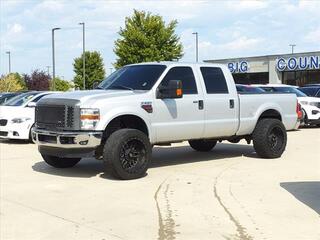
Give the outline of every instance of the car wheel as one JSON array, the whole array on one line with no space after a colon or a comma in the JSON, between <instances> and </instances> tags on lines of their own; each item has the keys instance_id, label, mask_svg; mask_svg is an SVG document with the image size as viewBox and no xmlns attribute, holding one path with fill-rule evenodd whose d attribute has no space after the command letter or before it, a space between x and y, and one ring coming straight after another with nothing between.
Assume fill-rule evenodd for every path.
<instances>
[{"instance_id":1,"label":"car wheel","mask_svg":"<svg viewBox=\"0 0 320 240\"><path fill-rule=\"evenodd\" d=\"M139 178L145 176L148 168L151 157L152 149L150 142L147 136L142 132L138 130L134 129L121 129L111 134L111 136L107 140L104 147L103 156L107 168L110 167L114 176L121 179L126 180L134 179Z\"/></svg>"},{"instance_id":2,"label":"car wheel","mask_svg":"<svg viewBox=\"0 0 320 240\"><path fill-rule=\"evenodd\" d=\"M51 166L52 166L56 168L69 168L74 166L82 159L80 158L63 158L54 156L46 155L42 154L42 156L45 162Z\"/></svg>"},{"instance_id":3,"label":"car wheel","mask_svg":"<svg viewBox=\"0 0 320 240\"><path fill-rule=\"evenodd\" d=\"M217 141L213 140L209 140L202 139L198 140L188 140L189 144L194 150L204 152L211 151L216 145Z\"/></svg>"},{"instance_id":4,"label":"car wheel","mask_svg":"<svg viewBox=\"0 0 320 240\"><path fill-rule=\"evenodd\" d=\"M283 124L280 120L276 119L261 119L257 124L254 131L252 136L254 149L259 156L265 158L277 158L281 156L284 151L286 147L287 140L287 136L285 128Z\"/></svg>"}]
</instances>

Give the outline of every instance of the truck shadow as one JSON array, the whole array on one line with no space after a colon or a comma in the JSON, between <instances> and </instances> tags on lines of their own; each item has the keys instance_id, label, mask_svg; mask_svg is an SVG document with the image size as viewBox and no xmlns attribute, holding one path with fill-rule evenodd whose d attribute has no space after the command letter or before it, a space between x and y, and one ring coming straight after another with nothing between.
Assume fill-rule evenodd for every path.
<instances>
[{"instance_id":1,"label":"truck shadow","mask_svg":"<svg viewBox=\"0 0 320 240\"><path fill-rule=\"evenodd\" d=\"M283 182L279 185L293 195L296 199L300 201L312 209L317 213L320 215L320 181L309 181L305 182Z\"/></svg>"},{"instance_id":2,"label":"truck shadow","mask_svg":"<svg viewBox=\"0 0 320 240\"><path fill-rule=\"evenodd\" d=\"M153 149L152 159L149 168L155 168L167 166L185 164L195 162L210 161L214 161L243 156L257 158L257 157L252 146L248 145L234 144L229 144L219 143L215 148L215 149L209 152L196 152L188 146L159 147ZM77 165L72 168L64 169L59 169L49 166L43 161L35 163L32 167L33 171L66 177L71 177L88 178L100 175L100 177L112 180L116 180L108 169L105 171L103 162L93 159L82 159Z\"/></svg>"}]
</instances>

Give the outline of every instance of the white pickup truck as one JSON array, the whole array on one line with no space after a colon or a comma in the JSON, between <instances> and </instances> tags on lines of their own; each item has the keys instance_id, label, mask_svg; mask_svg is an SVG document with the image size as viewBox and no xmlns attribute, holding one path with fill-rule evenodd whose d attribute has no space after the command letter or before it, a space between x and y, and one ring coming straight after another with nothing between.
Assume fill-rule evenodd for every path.
<instances>
[{"instance_id":1,"label":"white pickup truck","mask_svg":"<svg viewBox=\"0 0 320 240\"><path fill-rule=\"evenodd\" d=\"M112 74L99 85L96 90L78 91L51 95L38 102L36 108L36 122L32 137L37 144L45 162L54 167L61 168L71 167L78 163L83 157L93 157L103 160L116 176L122 179L133 179L145 176L151 157L153 145L160 145L187 140L192 148L198 151L209 151L216 145L217 141L227 140L236 143L243 139L250 143L253 139L253 146L258 156L265 158L275 158L280 157L285 149L287 140L286 130L294 129L298 123L297 116L297 97L293 94L247 94L238 95L233 78L229 70L224 65L203 63L189 64L174 62L160 62L156 63L144 63L125 66Z\"/></svg>"}]
</instances>

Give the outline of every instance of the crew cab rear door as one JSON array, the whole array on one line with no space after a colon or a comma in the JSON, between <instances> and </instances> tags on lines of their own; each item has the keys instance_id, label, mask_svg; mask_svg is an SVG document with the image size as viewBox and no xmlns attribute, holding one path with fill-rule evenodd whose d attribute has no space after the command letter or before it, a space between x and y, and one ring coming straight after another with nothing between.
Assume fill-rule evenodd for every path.
<instances>
[{"instance_id":1,"label":"crew cab rear door","mask_svg":"<svg viewBox=\"0 0 320 240\"><path fill-rule=\"evenodd\" d=\"M205 130L204 137L208 138L230 136L234 135L238 128L239 121L238 117L239 111L239 101L238 96L232 76L228 69L224 69L219 67L201 66L199 70L200 70L200 74L203 80L202 82L204 85L204 100L205 122Z\"/></svg>"},{"instance_id":2,"label":"crew cab rear door","mask_svg":"<svg viewBox=\"0 0 320 240\"><path fill-rule=\"evenodd\" d=\"M202 90L201 85L197 79L193 67L187 66L175 66L168 70L168 71L162 80L159 85L166 86L170 80L178 80L182 81L183 97L174 99L154 99L155 105L152 123L153 127L156 131L156 142L171 142L177 140L186 140L194 138L202 138L204 129L203 91Z\"/></svg>"}]
</instances>

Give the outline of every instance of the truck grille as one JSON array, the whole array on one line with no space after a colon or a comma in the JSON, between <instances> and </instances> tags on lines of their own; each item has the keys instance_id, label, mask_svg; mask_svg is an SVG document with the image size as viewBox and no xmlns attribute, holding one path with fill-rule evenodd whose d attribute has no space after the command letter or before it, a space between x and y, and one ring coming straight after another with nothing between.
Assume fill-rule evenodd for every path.
<instances>
[{"instance_id":1,"label":"truck grille","mask_svg":"<svg viewBox=\"0 0 320 240\"><path fill-rule=\"evenodd\" d=\"M0 119L0 126L6 126L8 121L7 119Z\"/></svg>"},{"instance_id":2,"label":"truck grille","mask_svg":"<svg viewBox=\"0 0 320 240\"><path fill-rule=\"evenodd\" d=\"M38 105L36 108L35 114L36 124L37 128L44 129L53 130L57 130L72 129L74 126L74 107L70 106L60 105Z\"/></svg>"}]
</instances>

